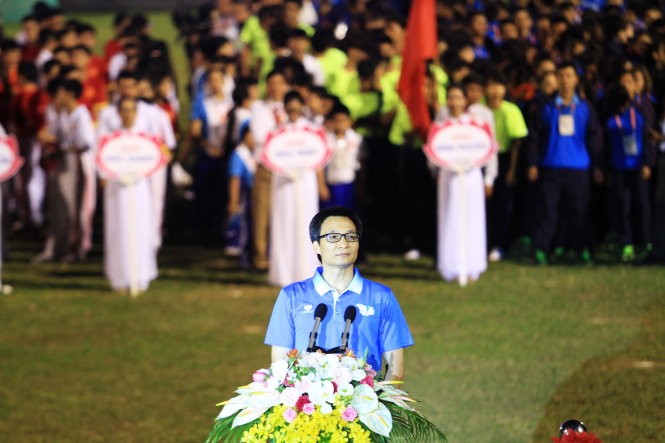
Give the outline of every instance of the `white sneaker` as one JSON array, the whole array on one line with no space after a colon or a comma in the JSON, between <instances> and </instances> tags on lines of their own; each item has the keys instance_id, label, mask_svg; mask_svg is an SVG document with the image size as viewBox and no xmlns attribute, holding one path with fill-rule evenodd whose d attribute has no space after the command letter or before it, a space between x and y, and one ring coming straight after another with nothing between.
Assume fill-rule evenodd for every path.
<instances>
[{"instance_id":1,"label":"white sneaker","mask_svg":"<svg viewBox=\"0 0 665 443\"><path fill-rule=\"evenodd\" d=\"M420 251L416 249L412 249L410 250L404 254L404 258L409 261L419 260L420 256Z\"/></svg>"},{"instance_id":2,"label":"white sneaker","mask_svg":"<svg viewBox=\"0 0 665 443\"><path fill-rule=\"evenodd\" d=\"M497 248L493 248L490 252L488 256L488 258L490 262L497 262L501 261L502 257L501 249Z\"/></svg>"}]
</instances>

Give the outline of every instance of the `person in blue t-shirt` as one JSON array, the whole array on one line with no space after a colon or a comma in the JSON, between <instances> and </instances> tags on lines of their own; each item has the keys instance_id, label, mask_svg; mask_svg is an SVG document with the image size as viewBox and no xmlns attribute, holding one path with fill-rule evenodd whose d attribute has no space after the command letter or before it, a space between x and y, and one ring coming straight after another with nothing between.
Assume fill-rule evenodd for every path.
<instances>
[{"instance_id":1,"label":"person in blue t-shirt","mask_svg":"<svg viewBox=\"0 0 665 443\"><path fill-rule=\"evenodd\" d=\"M623 87L619 86L609 91L607 101L609 116L604 124L609 147L609 163L612 175L612 181L618 212L619 239L622 245L622 262L632 262L635 257L633 234L631 219L635 220L637 229L648 253L651 246L651 216L648 181L655 162L655 152L648 133L648 127L643 116L631 101L628 91Z\"/></svg>"},{"instance_id":2,"label":"person in blue t-shirt","mask_svg":"<svg viewBox=\"0 0 665 443\"><path fill-rule=\"evenodd\" d=\"M358 256L359 244L363 232L362 223L356 214L348 208L332 207L321 211L310 221L309 232L314 250L322 264L311 278L284 287L277 298L267 330L265 344L272 346L272 361L283 359L292 348L304 353L308 347L309 335L315 322L314 315L322 302L328 309L319 327L316 345L326 350L340 346L342 333L345 327L345 313L350 306L356 307L357 314L350 328L347 349L364 358L378 372L385 368L385 380L402 380L404 367L404 348L413 345L413 339L399 303L390 288L363 278L354 265Z\"/></svg>"},{"instance_id":3,"label":"person in blue t-shirt","mask_svg":"<svg viewBox=\"0 0 665 443\"><path fill-rule=\"evenodd\" d=\"M551 248L558 224L569 228L570 244L585 263L591 263L591 257L588 250L589 228L587 219L590 196L590 177L592 171L595 182L602 182L603 176L599 163L602 150L602 133L595 110L591 104L577 95L576 90L580 79L573 63L564 63L557 68L559 91L553 100L545 102L538 110L531 127L527 153L528 159L528 179L538 184L540 201L537 208L533 242L536 262L543 265L548 263L547 255Z\"/></svg>"},{"instance_id":4,"label":"person in blue t-shirt","mask_svg":"<svg viewBox=\"0 0 665 443\"><path fill-rule=\"evenodd\" d=\"M225 238L226 242L225 253L231 256L239 256L242 267L249 265L251 221L251 195L257 163L253 153L254 147L254 138L249 126L249 120L240 125L239 134L239 145L230 153L229 164L229 200L227 208L227 225L225 231Z\"/></svg>"}]
</instances>

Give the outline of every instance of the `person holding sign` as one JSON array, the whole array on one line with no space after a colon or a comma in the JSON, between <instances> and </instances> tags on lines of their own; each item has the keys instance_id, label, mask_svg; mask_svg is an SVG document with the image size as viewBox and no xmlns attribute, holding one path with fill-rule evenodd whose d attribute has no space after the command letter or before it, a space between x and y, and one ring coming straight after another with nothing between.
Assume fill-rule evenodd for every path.
<instances>
[{"instance_id":1,"label":"person holding sign","mask_svg":"<svg viewBox=\"0 0 665 443\"><path fill-rule=\"evenodd\" d=\"M303 230L309 221L319 210L319 196L324 201L328 199L322 172L311 169L297 169L273 174L270 225L270 249L268 281L276 285L284 285L307 278L317 266L316 258L309 246L309 239ZM285 95L284 106L287 116L287 123L279 129L293 129L306 128L312 125L303 116L304 99L296 92L292 91Z\"/></svg>"},{"instance_id":2,"label":"person holding sign","mask_svg":"<svg viewBox=\"0 0 665 443\"><path fill-rule=\"evenodd\" d=\"M485 191L482 170L477 165L466 169L440 169L438 176L438 235L437 268L446 281L459 281L463 286L468 281L475 281L487 269L485 210ZM457 85L450 85L447 92L447 115L441 123L447 123L467 125L473 123L473 117L467 111L467 100L464 89ZM488 126L484 124L483 129L492 140Z\"/></svg>"},{"instance_id":3,"label":"person holding sign","mask_svg":"<svg viewBox=\"0 0 665 443\"><path fill-rule=\"evenodd\" d=\"M117 179L108 180L104 188L104 270L113 291L126 291L135 286L139 292L146 291L150 282L156 278L158 273L156 255L157 251L154 244L152 195L149 178L144 177L127 183ZM145 121L137 118L138 106L136 99L124 97L116 104L121 121L120 132L133 133L148 133ZM99 134L100 138L110 134L101 130Z\"/></svg>"}]
</instances>

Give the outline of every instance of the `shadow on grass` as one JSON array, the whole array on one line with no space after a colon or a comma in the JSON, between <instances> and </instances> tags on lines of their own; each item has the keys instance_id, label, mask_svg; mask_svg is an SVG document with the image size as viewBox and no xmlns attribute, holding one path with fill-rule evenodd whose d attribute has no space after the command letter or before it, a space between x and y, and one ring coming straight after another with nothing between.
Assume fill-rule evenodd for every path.
<instances>
[{"instance_id":1,"label":"shadow on grass","mask_svg":"<svg viewBox=\"0 0 665 443\"><path fill-rule=\"evenodd\" d=\"M588 360L560 385L545 407L544 413L532 436L532 443L549 441L548 437L556 435L559 424L569 418L582 419L592 432L606 443L650 443L663 440L665 433L665 401L663 395L665 389L665 299L660 298L647 309L638 339L624 349L612 355L599 357Z\"/></svg>"}]
</instances>

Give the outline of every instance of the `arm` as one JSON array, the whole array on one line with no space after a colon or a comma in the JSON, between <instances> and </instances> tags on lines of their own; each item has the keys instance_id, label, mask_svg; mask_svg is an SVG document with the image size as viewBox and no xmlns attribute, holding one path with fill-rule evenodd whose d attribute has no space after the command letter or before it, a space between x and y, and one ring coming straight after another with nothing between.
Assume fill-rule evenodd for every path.
<instances>
[{"instance_id":1,"label":"arm","mask_svg":"<svg viewBox=\"0 0 665 443\"><path fill-rule=\"evenodd\" d=\"M271 349L271 362L273 362L284 359L291 350L288 348L281 347L277 346L272 346Z\"/></svg>"},{"instance_id":2,"label":"arm","mask_svg":"<svg viewBox=\"0 0 665 443\"><path fill-rule=\"evenodd\" d=\"M388 351L383 354L383 360L385 365L386 371L385 376L385 380L390 381L402 381L404 378L404 348L400 348L392 351Z\"/></svg>"},{"instance_id":3,"label":"arm","mask_svg":"<svg viewBox=\"0 0 665 443\"><path fill-rule=\"evenodd\" d=\"M540 106L535 108L531 118L530 117L529 134L526 143L526 151L527 165L528 169L527 174L528 180L532 182L536 182L538 178L539 144L541 139L541 135L544 129L542 126L542 119L543 107Z\"/></svg>"},{"instance_id":4,"label":"arm","mask_svg":"<svg viewBox=\"0 0 665 443\"><path fill-rule=\"evenodd\" d=\"M510 161L510 165L506 175L506 183L508 186L512 186L515 184L516 180L517 162L518 164L520 146L522 142L521 139L512 140L512 144Z\"/></svg>"},{"instance_id":5,"label":"arm","mask_svg":"<svg viewBox=\"0 0 665 443\"><path fill-rule=\"evenodd\" d=\"M320 200L325 201L330 200L330 192L327 186L325 179L325 175L323 170L317 171L317 181L319 192L319 196Z\"/></svg>"},{"instance_id":6,"label":"arm","mask_svg":"<svg viewBox=\"0 0 665 443\"><path fill-rule=\"evenodd\" d=\"M602 172L604 151L603 146L603 133L595 110L593 106L590 102L587 102L589 109L589 120L587 124L586 143L587 149L591 158L591 165L593 173L594 181L599 184L603 182L604 177Z\"/></svg>"},{"instance_id":7,"label":"arm","mask_svg":"<svg viewBox=\"0 0 665 443\"><path fill-rule=\"evenodd\" d=\"M238 212L240 197L241 181L239 176L232 176L229 181L229 201L228 205L227 212L229 216L236 214Z\"/></svg>"}]
</instances>

